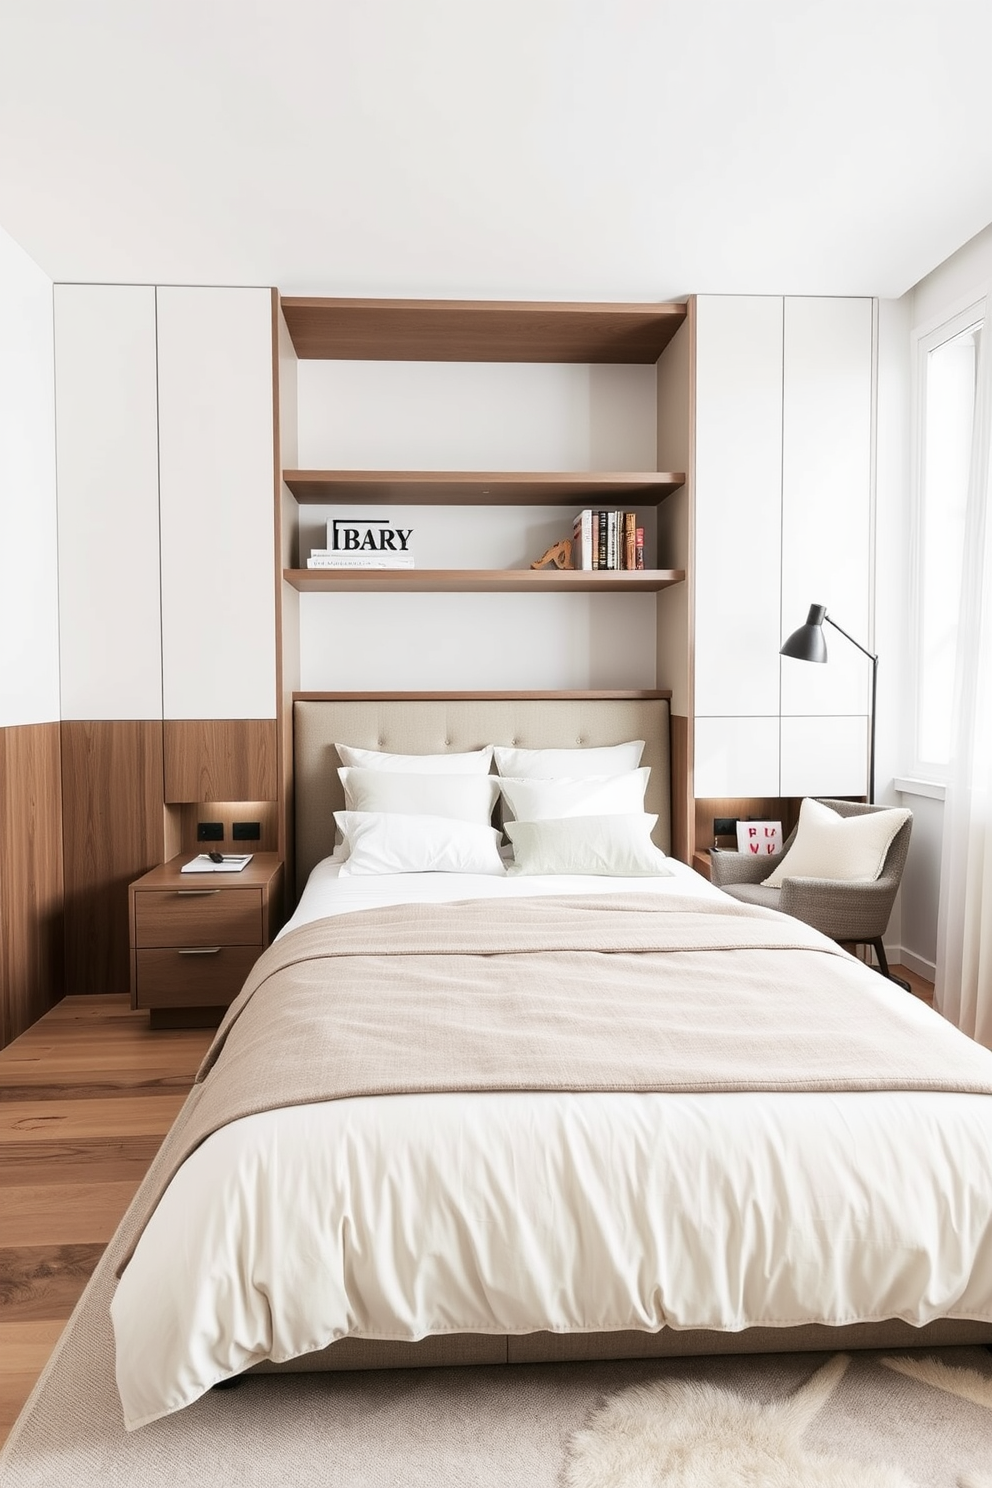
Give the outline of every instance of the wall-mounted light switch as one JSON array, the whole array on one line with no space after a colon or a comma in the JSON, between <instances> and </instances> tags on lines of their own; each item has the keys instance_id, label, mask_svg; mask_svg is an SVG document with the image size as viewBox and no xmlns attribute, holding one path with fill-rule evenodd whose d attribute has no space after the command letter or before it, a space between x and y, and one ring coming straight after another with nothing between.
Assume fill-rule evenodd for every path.
<instances>
[{"instance_id":1,"label":"wall-mounted light switch","mask_svg":"<svg viewBox=\"0 0 992 1488\"><path fill-rule=\"evenodd\" d=\"M200 821L197 825L197 841L222 841L224 837L224 826L222 822Z\"/></svg>"},{"instance_id":2,"label":"wall-mounted light switch","mask_svg":"<svg viewBox=\"0 0 992 1488\"><path fill-rule=\"evenodd\" d=\"M237 841L254 840L259 840L261 835L260 822L234 822L232 829L233 839Z\"/></svg>"}]
</instances>

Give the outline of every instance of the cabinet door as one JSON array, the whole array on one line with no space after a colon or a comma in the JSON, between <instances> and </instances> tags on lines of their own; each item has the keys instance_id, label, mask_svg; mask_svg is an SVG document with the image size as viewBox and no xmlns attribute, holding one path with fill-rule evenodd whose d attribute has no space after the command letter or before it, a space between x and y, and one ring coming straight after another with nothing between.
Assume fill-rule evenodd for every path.
<instances>
[{"instance_id":1,"label":"cabinet door","mask_svg":"<svg viewBox=\"0 0 992 1488\"><path fill-rule=\"evenodd\" d=\"M154 291L153 287L63 285L55 286L55 361L56 373L61 714L65 720L154 720L162 717L161 634L159 592L159 524Z\"/></svg>"},{"instance_id":2,"label":"cabinet door","mask_svg":"<svg viewBox=\"0 0 992 1488\"><path fill-rule=\"evenodd\" d=\"M866 794L867 766L867 719L863 716L842 717L794 717L781 719L781 784L777 793L783 796L842 796Z\"/></svg>"},{"instance_id":3,"label":"cabinet door","mask_svg":"<svg viewBox=\"0 0 992 1488\"><path fill-rule=\"evenodd\" d=\"M165 719L262 719L276 716L275 623L273 344L271 293L266 288L164 288L157 290L161 496L163 693Z\"/></svg>"},{"instance_id":4,"label":"cabinet door","mask_svg":"<svg viewBox=\"0 0 992 1488\"><path fill-rule=\"evenodd\" d=\"M789 298L785 300L782 543L782 625L785 636L804 622L811 603L825 604L838 623L864 646L869 644L871 516L872 304L868 299ZM871 667L866 657L828 625L824 629L830 661L822 666L782 658L782 715L866 715ZM864 774L856 790L864 791Z\"/></svg>"},{"instance_id":5,"label":"cabinet door","mask_svg":"<svg viewBox=\"0 0 992 1488\"><path fill-rule=\"evenodd\" d=\"M698 716L768 716L779 712L782 396L782 299L777 297L702 296L697 303L694 590L695 594L695 711Z\"/></svg>"},{"instance_id":6,"label":"cabinet door","mask_svg":"<svg viewBox=\"0 0 992 1488\"><path fill-rule=\"evenodd\" d=\"M773 797L779 795L779 718L773 717L713 717L696 719L694 733L694 795L698 798L714 797L725 798L740 796Z\"/></svg>"}]
</instances>

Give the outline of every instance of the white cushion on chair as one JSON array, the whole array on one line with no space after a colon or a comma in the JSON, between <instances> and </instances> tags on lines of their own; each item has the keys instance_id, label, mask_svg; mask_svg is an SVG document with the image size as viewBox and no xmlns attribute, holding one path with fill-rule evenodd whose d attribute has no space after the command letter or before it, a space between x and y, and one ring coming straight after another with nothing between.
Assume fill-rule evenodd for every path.
<instances>
[{"instance_id":1,"label":"white cushion on chair","mask_svg":"<svg viewBox=\"0 0 992 1488\"><path fill-rule=\"evenodd\" d=\"M872 881L880 876L891 841L912 814L908 809L893 808L844 817L816 800L807 798L802 801L798 826L793 844L763 884L770 888L780 888L785 878L808 877L841 881Z\"/></svg>"}]
</instances>

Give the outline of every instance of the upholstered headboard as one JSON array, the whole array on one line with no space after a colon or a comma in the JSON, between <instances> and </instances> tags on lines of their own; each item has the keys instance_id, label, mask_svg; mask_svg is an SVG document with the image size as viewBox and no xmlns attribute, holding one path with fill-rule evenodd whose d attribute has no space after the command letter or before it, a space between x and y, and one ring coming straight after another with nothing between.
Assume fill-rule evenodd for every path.
<instances>
[{"instance_id":1,"label":"upholstered headboard","mask_svg":"<svg viewBox=\"0 0 992 1488\"><path fill-rule=\"evenodd\" d=\"M434 753L466 751L493 744L534 748L600 746L642 737L646 742L642 763L652 768L644 808L659 816L654 839L665 852L670 850L671 810L669 702L667 696L628 697L597 694L588 696L482 695L327 695L299 697L294 702L294 731L297 889L302 890L314 865L333 851L335 825L332 812L344 808L343 789L338 778L337 742L394 753Z\"/></svg>"}]
</instances>

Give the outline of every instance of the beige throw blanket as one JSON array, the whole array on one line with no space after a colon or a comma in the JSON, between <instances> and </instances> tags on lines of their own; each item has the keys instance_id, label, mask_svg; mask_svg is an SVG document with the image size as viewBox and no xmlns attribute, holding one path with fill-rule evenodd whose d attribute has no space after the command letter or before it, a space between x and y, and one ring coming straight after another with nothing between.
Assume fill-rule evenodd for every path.
<instances>
[{"instance_id":1,"label":"beige throw blanket","mask_svg":"<svg viewBox=\"0 0 992 1488\"><path fill-rule=\"evenodd\" d=\"M280 939L262 955L220 1029L169 1139L175 1159L162 1173L159 1194L184 1158L220 1126L262 1110L334 1099L417 1092L548 1090L605 1091L801 1091L886 1089L951 1090L992 1094L992 1055L803 923L751 905L670 896L629 895L398 906L315 921Z\"/></svg>"}]
</instances>

